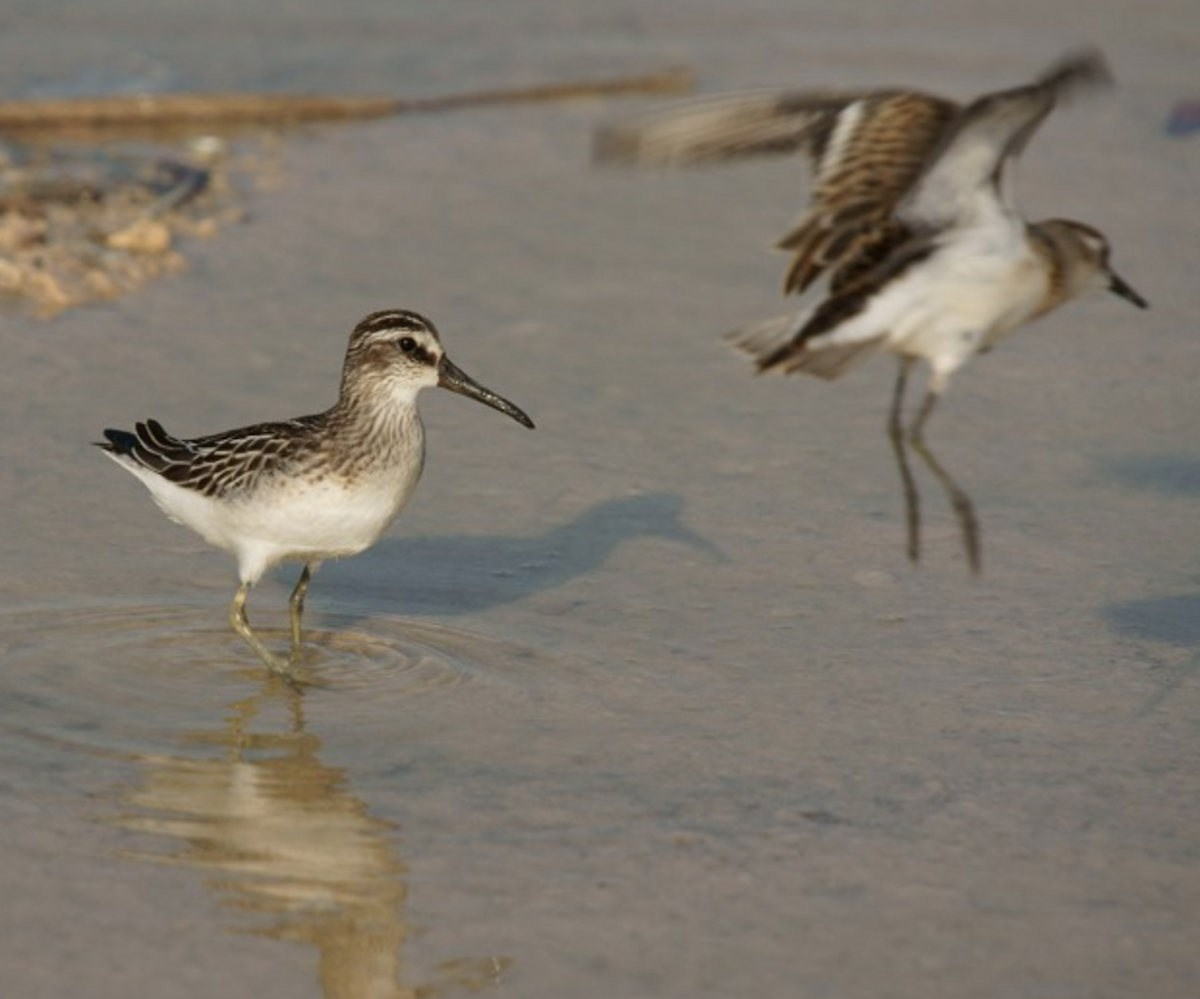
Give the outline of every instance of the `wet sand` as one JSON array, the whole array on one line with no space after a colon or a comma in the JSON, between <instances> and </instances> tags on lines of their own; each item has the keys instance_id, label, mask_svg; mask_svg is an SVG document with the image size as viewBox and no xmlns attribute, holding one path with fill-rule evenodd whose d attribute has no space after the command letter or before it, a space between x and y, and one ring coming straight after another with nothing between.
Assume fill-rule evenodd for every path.
<instances>
[{"instance_id":1,"label":"wet sand","mask_svg":"<svg viewBox=\"0 0 1200 999\"><path fill-rule=\"evenodd\" d=\"M647 105L637 100L484 110L312 130L285 138L279 183L248 194L249 221L186 247L190 268L133 296L40 322L12 312L1 323L0 561L0 993L21 997L483 995L523 996L1188 997L1200 975L1200 778L1195 747L1200 716L1200 375L1196 141L1165 134L1170 106L1195 95L1200 19L1180 0L1131 23L1126 5L1064 3L782 4L497 4L402 11L363 0L327 12L295 3L272 14L107 0L5 16L0 71L6 95L57 94L136 78L179 89L280 89L414 96L692 64L702 89L909 83L962 97L1027 79L1067 48L1090 42L1106 50L1121 87L1057 113L1033 142L1018 177L1028 214L1082 218L1109 233L1120 272L1152 302L1144 314L1111 295L1073 303L960 373L929 429L937 456L975 500L982 522L984 574L971 580L947 501L923 471L924 558L908 565L899 482L883 427L894 368L883 358L839 384L754 377L717 339L729 327L779 312L784 257L768 252L807 190L793 161L661 176L589 168L592 127ZM447 392L422 396L430 459L415 499L386 539L366 554L321 569L310 591L312 688L302 697L271 681L225 623L235 583L232 561L160 515L141 486L89 446L102 429L153 415L182 436L319 410L332 402L346 336L365 312L397 305L431 315L457 364L531 413L534 433ZM251 618L282 646L292 570L277 572L251 595Z\"/></svg>"}]
</instances>

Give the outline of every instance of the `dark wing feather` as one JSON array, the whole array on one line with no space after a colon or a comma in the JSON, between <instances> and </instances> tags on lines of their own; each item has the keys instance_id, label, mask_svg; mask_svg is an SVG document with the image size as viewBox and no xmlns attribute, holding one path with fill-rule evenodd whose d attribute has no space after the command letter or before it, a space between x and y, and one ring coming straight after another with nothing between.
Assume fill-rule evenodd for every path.
<instances>
[{"instance_id":1,"label":"dark wing feather","mask_svg":"<svg viewBox=\"0 0 1200 999\"><path fill-rule=\"evenodd\" d=\"M826 127L830 138L825 149L812 152L816 179L809 208L777 245L795 255L784 281L785 291L801 293L826 270L832 274L831 290L838 290L877 264L907 233L893 221L894 206L906 195L927 157L959 110L955 103L925 94L882 91L836 109Z\"/></svg>"},{"instance_id":2,"label":"dark wing feather","mask_svg":"<svg viewBox=\"0 0 1200 999\"><path fill-rule=\"evenodd\" d=\"M193 446L168 434L158 422L152 419L135 425L135 432L112 429L105 429L104 434L107 440L98 444L104 450L128 458L137 464L173 480L180 469L185 468L195 459L197 453Z\"/></svg>"}]
</instances>

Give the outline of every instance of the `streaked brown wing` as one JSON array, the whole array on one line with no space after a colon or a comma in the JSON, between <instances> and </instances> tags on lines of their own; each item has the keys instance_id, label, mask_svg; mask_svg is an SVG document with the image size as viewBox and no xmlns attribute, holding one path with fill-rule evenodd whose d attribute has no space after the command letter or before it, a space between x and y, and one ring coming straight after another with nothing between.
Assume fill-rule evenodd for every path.
<instances>
[{"instance_id":1,"label":"streaked brown wing","mask_svg":"<svg viewBox=\"0 0 1200 999\"><path fill-rule=\"evenodd\" d=\"M318 416L258 425L190 440L174 437L153 419L135 425L135 432L105 430L106 441L100 447L126 457L175 484L210 497L222 496L252 486L261 475L287 470L307 449L306 445L314 429L322 418Z\"/></svg>"},{"instance_id":2,"label":"streaked brown wing","mask_svg":"<svg viewBox=\"0 0 1200 999\"><path fill-rule=\"evenodd\" d=\"M918 92L878 92L830 111L819 133L823 139L811 151L816 177L810 205L793 229L776 244L794 255L784 283L785 291L801 293L826 270L832 273L831 289L837 291L879 263L908 234L892 218L896 204L904 197L960 109L956 103Z\"/></svg>"},{"instance_id":3,"label":"streaked brown wing","mask_svg":"<svg viewBox=\"0 0 1200 999\"><path fill-rule=\"evenodd\" d=\"M218 496L252 487L262 475L287 472L309 444L311 428L318 417L303 417L288 421L266 423L181 442L192 449L194 455L188 466L166 476L178 484L210 496Z\"/></svg>"}]
</instances>

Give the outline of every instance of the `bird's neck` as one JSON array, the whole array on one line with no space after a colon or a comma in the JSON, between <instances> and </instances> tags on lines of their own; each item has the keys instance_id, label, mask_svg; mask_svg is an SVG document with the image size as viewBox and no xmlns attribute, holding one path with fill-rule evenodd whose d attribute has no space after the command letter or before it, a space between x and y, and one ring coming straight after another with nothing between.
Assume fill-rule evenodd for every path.
<instances>
[{"instance_id":1,"label":"bird's neck","mask_svg":"<svg viewBox=\"0 0 1200 999\"><path fill-rule=\"evenodd\" d=\"M416 402L416 391L408 392L381 381L345 385L337 403L329 412L327 422L332 433L341 438L369 442L369 446L381 456L389 454L406 454L423 447L423 428Z\"/></svg>"},{"instance_id":2,"label":"bird's neck","mask_svg":"<svg viewBox=\"0 0 1200 999\"><path fill-rule=\"evenodd\" d=\"M1028 225L1027 232L1035 252L1045 265L1047 278L1047 291L1045 299L1037 314L1042 315L1077 295L1086 287L1090 271L1086 264L1088 255L1086 249L1073 230L1052 220Z\"/></svg>"}]
</instances>

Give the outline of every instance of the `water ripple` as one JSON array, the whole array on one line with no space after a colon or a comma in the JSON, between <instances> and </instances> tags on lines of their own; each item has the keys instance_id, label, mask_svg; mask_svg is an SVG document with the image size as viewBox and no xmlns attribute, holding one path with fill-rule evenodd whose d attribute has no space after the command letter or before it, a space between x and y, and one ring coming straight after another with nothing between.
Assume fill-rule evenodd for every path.
<instances>
[{"instance_id":1,"label":"water ripple","mask_svg":"<svg viewBox=\"0 0 1200 999\"><path fill-rule=\"evenodd\" d=\"M183 732L207 729L239 695L282 681L271 677L212 607L93 602L89 604L11 607L0 613L0 729L65 748L114 755L139 755L178 738ZM372 705L445 691L486 673L498 661L523 654L489 638L436 624L383 616L355 619L313 615L319 626L309 631L296 669L310 698L339 693L369 696ZM287 636L280 630L260 629L271 648L287 649Z\"/></svg>"}]
</instances>

